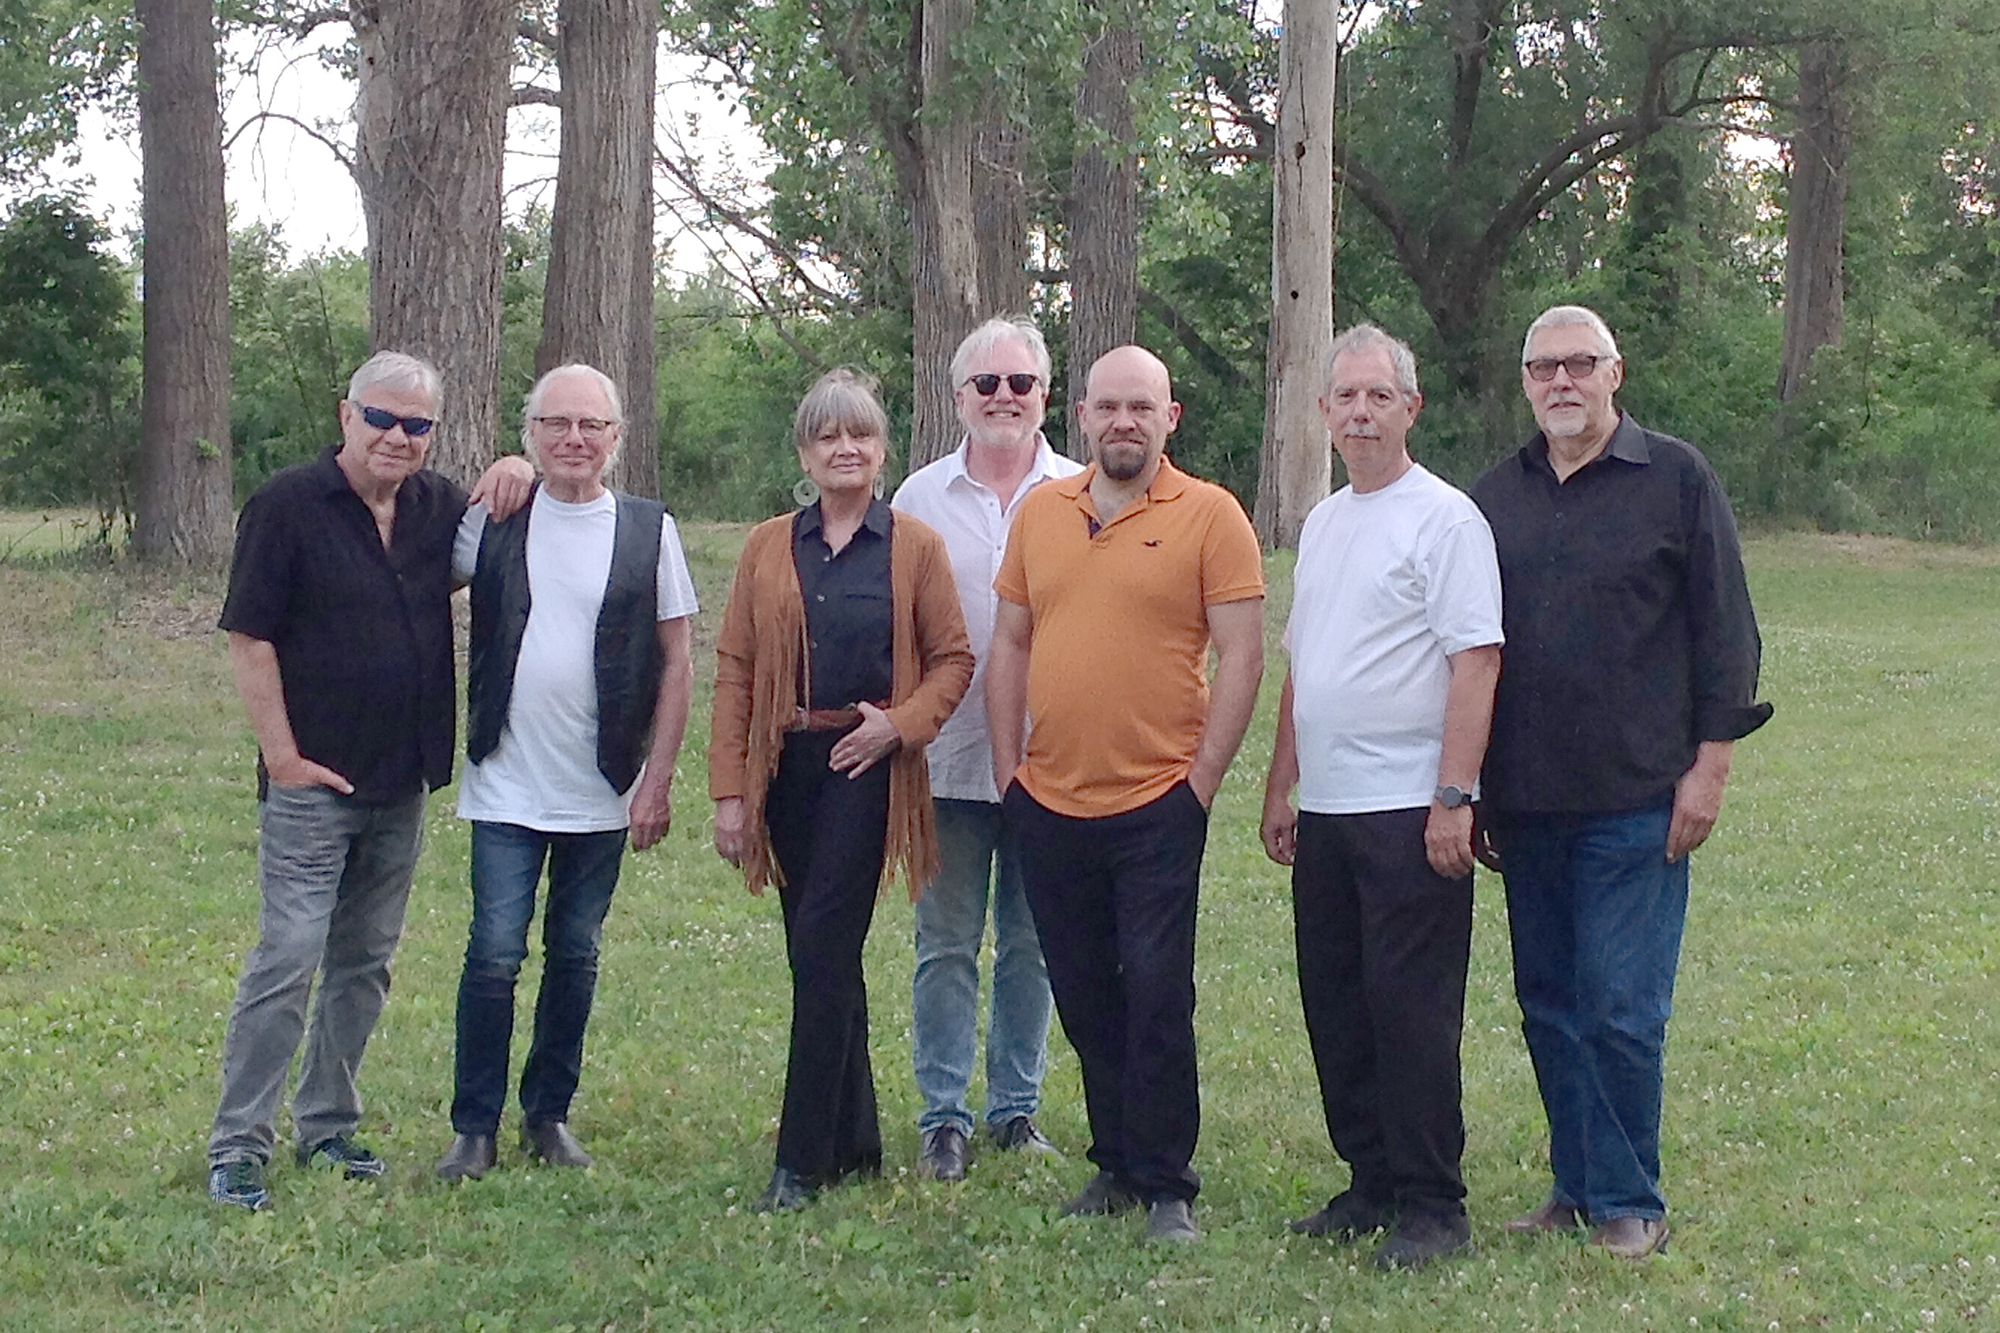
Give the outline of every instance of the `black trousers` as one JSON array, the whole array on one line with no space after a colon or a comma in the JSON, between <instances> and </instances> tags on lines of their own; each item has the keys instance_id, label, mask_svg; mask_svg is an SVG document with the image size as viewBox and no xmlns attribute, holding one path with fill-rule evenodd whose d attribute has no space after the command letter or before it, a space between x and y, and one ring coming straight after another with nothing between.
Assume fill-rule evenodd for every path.
<instances>
[{"instance_id":1,"label":"black trousers","mask_svg":"<svg viewBox=\"0 0 2000 1333\"><path fill-rule=\"evenodd\" d=\"M1140 809L1094 820L1062 816L1035 802L1016 782L1003 799L1003 814L1021 850L1026 891L1045 955L1052 992L1066 1035L1079 1056L1093 1142L1087 1158L1146 1201L1195 1198L1200 1182L1190 1163L1199 1133L1200 1112L1193 1019L1196 998L1193 971L1198 884L1209 816L1185 782Z\"/></svg>"},{"instance_id":2,"label":"black trousers","mask_svg":"<svg viewBox=\"0 0 2000 1333\"><path fill-rule=\"evenodd\" d=\"M872 919L883 861L888 809L889 763L881 762L854 780L827 767L836 732L801 732L787 736L777 773L766 793L766 822L784 883L780 891L793 984L793 1006L786 1082L775 1163L822 1185L851 1173L880 1171L882 1148L868 1047L868 1023L862 947Z\"/></svg>"},{"instance_id":3,"label":"black trousers","mask_svg":"<svg viewBox=\"0 0 2000 1333\"><path fill-rule=\"evenodd\" d=\"M1423 846L1427 807L1352 815L1300 815L1293 877L1296 946L1303 1007L1333 1147L1352 1167L1352 1187L1379 1203L1397 1203L1405 1213L1463 1214L1460 1046L1473 909L1472 878L1448 879L1430 868Z\"/></svg>"}]
</instances>

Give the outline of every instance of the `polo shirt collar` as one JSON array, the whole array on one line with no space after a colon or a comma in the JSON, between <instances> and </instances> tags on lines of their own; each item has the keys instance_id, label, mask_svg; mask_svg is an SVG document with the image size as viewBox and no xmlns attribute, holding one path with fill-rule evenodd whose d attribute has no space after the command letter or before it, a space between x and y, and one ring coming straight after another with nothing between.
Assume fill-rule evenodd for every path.
<instances>
[{"instance_id":1,"label":"polo shirt collar","mask_svg":"<svg viewBox=\"0 0 2000 1333\"><path fill-rule=\"evenodd\" d=\"M1621 409L1619 422L1603 450L1584 467L1592 466L1607 456L1636 465L1649 465L1651 457L1644 430L1629 413ZM1522 450L1522 466L1532 469L1552 470L1548 458L1548 443L1545 433L1538 430Z\"/></svg>"},{"instance_id":2,"label":"polo shirt collar","mask_svg":"<svg viewBox=\"0 0 2000 1333\"><path fill-rule=\"evenodd\" d=\"M1179 498L1187 489L1189 482L1188 475L1175 468L1170 459L1163 455L1157 472L1145 493L1148 503L1166 502ZM1085 495L1097 471L1097 464L1093 461L1081 473L1049 482L1059 492L1074 501Z\"/></svg>"},{"instance_id":3,"label":"polo shirt collar","mask_svg":"<svg viewBox=\"0 0 2000 1333\"><path fill-rule=\"evenodd\" d=\"M326 445L314 462L312 476L325 494L334 494L342 492L353 493L352 485L336 460L342 446L338 443Z\"/></svg>"}]
</instances>

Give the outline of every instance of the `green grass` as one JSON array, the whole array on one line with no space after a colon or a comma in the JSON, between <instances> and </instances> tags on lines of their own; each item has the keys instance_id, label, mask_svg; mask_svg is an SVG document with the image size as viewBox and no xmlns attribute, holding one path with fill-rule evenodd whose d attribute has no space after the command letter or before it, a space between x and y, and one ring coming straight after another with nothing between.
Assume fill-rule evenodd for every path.
<instances>
[{"instance_id":1,"label":"green grass","mask_svg":"<svg viewBox=\"0 0 2000 1333\"><path fill-rule=\"evenodd\" d=\"M427 1172L447 1142L453 997L467 916L466 831L437 797L392 997L363 1074L366 1140L392 1159L380 1188L272 1168L275 1210L255 1217L216 1210L203 1197L203 1153L224 1019L256 918L251 745L212 626L218 588L45 559L0 564L0 1329L166 1329L1322 1329L2000 1328L2000 816L2000 558L1982 552L1794 536L1750 545L1775 722L1741 747L1724 823L1698 864L1668 1064L1666 1178L1676 1226L1672 1254L1643 1269L1617 1265L1566 1239L1518 1242L1498 1226L1545 1190L1543 1126L1512 1003L1498 881L1481 878L1465 1042L1467 1163L1478 1255L1419 1275L1378 1276L1358 1250L1290 1237L1282 1226L1342 1184L1320 1118L1293 977L1286 882L1258 851L1254 825L1276 681L1217 807L1200 926L1204 1245L1174 1254L1144 1249L1135 1220L1055 1221L1051 1208L1089 1173L1075 1058L1055 1039L1043 1124L1071 1156L1056 1163L983 1156L957 1189L917 1183L908 1048L909 904L885 899L868 948L877 1078L890 1147L886 1179L834 1192L800 1216L765 1220L742 1211L769 1172L789 1006L776 902L750 899L708 847L699 721L682 762L678 822L663 848L631 859L607 929L602 984L575 1126L601 1164L587 1175L508 1166L482 1182L444 1189ZM709 644L740 527L689 529Z\"/></svg>"}]
</instances>

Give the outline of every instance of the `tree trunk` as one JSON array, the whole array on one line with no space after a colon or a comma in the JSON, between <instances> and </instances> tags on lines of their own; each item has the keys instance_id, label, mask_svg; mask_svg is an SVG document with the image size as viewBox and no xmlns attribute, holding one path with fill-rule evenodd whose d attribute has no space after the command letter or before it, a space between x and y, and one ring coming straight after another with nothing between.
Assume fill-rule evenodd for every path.
<instances>
[{"instance_id":1,"label":"tree trunk","mask_svg":"<svg viewBox=\"0 0 2000 1333\"><path fill-rule=\"evenodd\" d=\"M1138 196L1134 122L1128 87L1140 70L1141 49L1129 11L1100 11L1105 28L1085 45L1082 78L1075 100L1075 118L1079 139L1068 202L1068 263L1072 313L1068 365L1068 397L1072 406L1083 399L1089 369L1103 353L1134 340L1138 299L1137 268ZM1088 445L1080 430L1067 429L1074 413L1064 412L1070 452L1078 460L1088 459Z\"/></svg>"},{"instance_id":2,"label":"tree trunk","mask_svg":"<svg viewBox=\"0 0 2000 1333\"><path fill-rule=\"evenodd\" d=\"M632 307L642 281L638 270L644 250L644 324L651 326L651 186L653 103L650 75L656 7L641 0L560 0L557 54L562 86L562 114L556 195L551 220L551 249L544 295L542 335L536 353L536 374L573 361L600 368L619 385L628 417L619 456L605 477L607 486L643 495L658 495L658 464L648 421L645 441L634 437L632 413L640 394L634 392L635 329L641 314Z\"/></svg>"},{"instance_id":3,"label":"tree trunk","mask_svg":"<svg viewBox=\"0 0 2000 1333\"><path fill-rule=\"evenodd\" d=\"M620 462L624 490L647 497L659 498L659 453L657 427L656 255L655 242L656 202L652 171L655 145L656 80L658 4L643 5L642 100L642 126L639 134L644 174L638 219L633 232L632 288L627 313L626 375L622 383L626 419Z\"/></svg>"},{"instance_id":4,"label":"tree trunk","mask_svg":"<svg viewBox=\"0 0 2000 1333\"><path fill-rule=\"evenodd\" d=\"M948 365L958 343L975 325L980 290L972 187L974 126L950 51L952 40L970 24L972 0L923 0L920 17L919 83L923 109L915 124L919 161L917 196L912 207L913 277L913 403L908 465L911 472L953 449L960 434Z\"/></svg>"},{"instance_id":5,"label":"tree trunk","mask_svg":"<svg viewBox=\"0 0 2000 1333\"><path fill-rule=\"evenodd\" d=\"M1022 129L1008 121L991 97L976 128L973 173L974 215L979 289L977 314L982 318L1027 313L1032 287L1027 268L1027 207Z\"/></svg>"},{"instance_id":6,"label":"tree trunk","mask_svg":"<svg viewBox=\"0 0 2000 1333\"><path fill-rule=\"evenodd\" d=\"M429 459L430 466L468 485L495 455L501 324L502 150L516 14L513 6L452 0L353 0L352 17L359 52L356 172L369 234L371 345L421 355L440 368L444 396Z\"/></svg>"},{"instance_id":7,"label":"tree trunk","mask_svg":"<svg viewBox=\"0 0 2000 1333\"><path fill-rule=\"evenodd\" d=\"M226 563L231 547L230 370L229 276L221 131L216 81L216 30L212 0L138 0L139 43L138 88L143 160L144 271L142 413L134 549L141 558L204 566Z\"/></svg>"},{"instance_id":8,"label":"tree trunk","mask_svg":"<svg viewBox=\"0 0 2000 1333\"><path fill-rule=\"evenodd\" d=\"M1792 143L1792 169L1787 216L1783 343L1777 390L1780 402L1791 400L1802 386L1813 353L1820 347L1840 342L1843 328L1844 212L1851 133L1846 81L1848 75L1845 48L1836 40L1808 42L1801 53L1798 120Z\"/></svg>"},{"instance_id":9,"label":"tree trunk","mask_svg":"<svg viewBox=\"0 0 2000 1333\"><path fill-rule=\"evenodd\" d=\"M1265 547L1295 546L1306 515L1328 493L1332 472L1330 437L1316 402L1326 389L1326 360L1333 334L1333 117L1337 35L1334 6L1324 0L1286 0L1280 58L1279 114L1273 163L1274 203L1272 326L1266 364L1266 418L1254 521Z\"/></svg>"}]
</instances>

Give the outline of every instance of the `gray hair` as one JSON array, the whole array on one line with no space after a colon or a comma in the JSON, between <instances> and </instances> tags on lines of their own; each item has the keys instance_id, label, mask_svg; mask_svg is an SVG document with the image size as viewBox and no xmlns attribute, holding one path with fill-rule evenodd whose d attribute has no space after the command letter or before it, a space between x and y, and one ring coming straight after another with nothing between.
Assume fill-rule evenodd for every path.
<instances>
[{"instance_id":1,"label":"gray hair","mask_svg":"<svg viewBox=\"0 0 2000 1333\"><path fill-rule=\"evenodd\" d=\"M1557 305L1548 309L1533 321L1524 337L1522 359L1524 363L1529 359L1529 348L1537 334L1546 329L1581 326L1591 329L1600 341L1607 356L1613 360L1622 360L1615 338L1607 324L1595 311L1580 305Z\"/></svg>"},{"instance_id":2,"label":"gray hair","mask_svg":"<svg viewBox=\"0 0 2000 1333\"><path fill-rule=\"evenodd\" d=\"M972 359L1005 341L1017 341L1031 353L1044 386L1048 386L1052 373L1052 362L1043 336L1032 320L1025 316L991 317L976 328L960 343L951 360L949 372L954 390L965 382Z\"/></svg>"},{"instance_id":3,"label":"gray hair","mask_svg":"<svg viewBox=\"0 0 2000 1333\"><path fill-rule=\"evenodd\" d=\"M434 414L442 408L442 387L440 372L427 360L404 352L386 350L374 353L351 374L346 397L356 403L367 389L382 387L394 390L420 392L428 401Z\"/></svg>"},{"instance_id":4,"label":"gray hair","mask_svg":"<svg viewBox=\"0 0 2000 1333\"><path fill-rule=\"evenodd\" d=\"M1387 352L1391 361L1398 387L1406 397L1415 398L1420 393L1415 356L1409 346L1372 323L1361 323L1347 329L1335 338L1329 350L1323 384L1331 386L1335 363L1342 355L1380 349Z\"/></svg>"},{"instance_id":5,"label":"gray hair","mask_svg":"<svg viewBox=\"0 0 2000 1333\"><path fill-rule=\"evenodd\" d=\"M534 425L549 387L559 378L577 375L593 380L602 391L610 407L611 419L614 424L623 424L622 397L615 382L602 371L585 363L569 362L552 368L537 379L524 399L521 426L521 438L524 455L539 467L540 461L534 435ZM604 466L608 469L617 457L618 450L615 446L607 458Z\"/></svg>"},{"instance_id":6,"label":"gray hair","mask_svg":"<svg viewBox=\"0 0 2000 1333\"><path fill-rule=\"evenodd\" d=\"M794 415L795 448L802 453L808 444L830 426L842 427L857 433L886 437L888 426L886 414L876 394L877 381L864 371L844 366L829 371L820 378L800 401Z\"/></svg>"}]
</instances>

